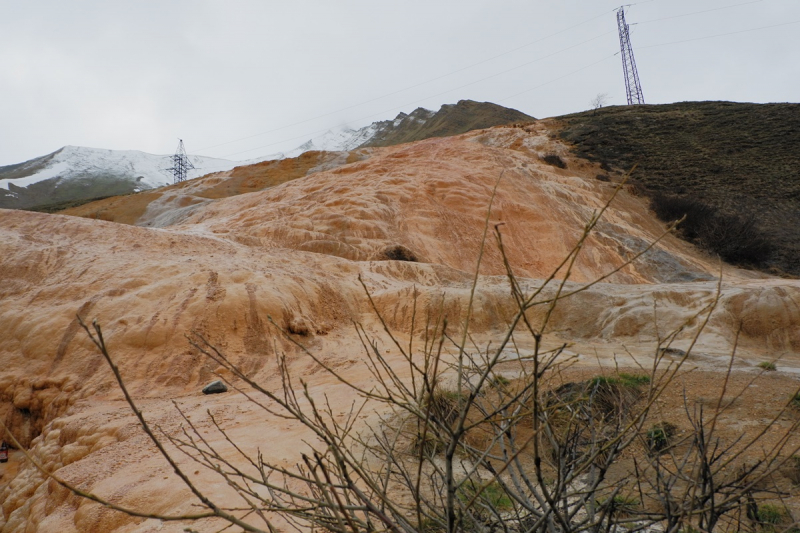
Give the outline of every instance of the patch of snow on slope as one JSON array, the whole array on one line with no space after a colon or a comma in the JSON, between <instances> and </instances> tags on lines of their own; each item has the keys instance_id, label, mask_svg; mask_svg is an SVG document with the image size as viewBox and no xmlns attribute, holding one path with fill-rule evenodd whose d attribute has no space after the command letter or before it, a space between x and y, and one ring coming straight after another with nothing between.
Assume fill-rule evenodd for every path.
<instances>
[{"instance_id":1,"label":"patch of snow on slope","mask_svg":"<svg viewBox=\"0 0 800 533\"><path fill-rule=\"evenodd\" d=\"M242 163L247 164L268 160L290 158L296 157L307 151L348 151L353 150L373 139L376 135L387 129L399 128L403 123L414 124L424 124L437 113L421 107L408 114L401 112L391 121L376 122L358 129L354 129L347 126L343 126L330 130L319 136L311 139L295 149Z\"/></svg>"},{"instance_id":2,"label":"patch of snow on slope","mask_svg":"<svg viewBox=\"0 0 800 533\"><path fill-rule=\"evenodd\" d=\"M12 183L17 186L22 187L26 187L34 183L55 177L70 170L70 164L66 161L52 161L46 168L41 171L26 177L14 179L4 179L0 180L0 187L7 189L9 189L8 183Z\"/></svg>"},{"instance_id":3,"label":"patch of snow on slope","mask_svg":"<svg viewBox=\"0 0 800 533\"><path fill-rule=\"evenodd\" d=\"M90 177L111 176L121 178L140 178L143 188L158 187L172 183L172 177L162 169L172 166L168 156L155 155L133 150L114 150L83 147L67 146L55 153L51 159L39 170L28 176L12 179L0 179L0 187L9 189L9 183L22 187L53 178L70 179L80 177ZM200 156L190 156L191 160L196 169L190 171L188 177L193 178L213 172L229 170L243 163Z\"/></svg>"},{"instance_id":4,"label":"patch of snow on slope","mask_svg":"<svg viewBox=\"0 0 800 533\"><path fill-rule=\"evenodd\" d=\"M0 187L9 190L9 183L22 187L53 178L70 179L80 177L94 177L109 176L121 179L141 179L139 189L154 188L172 184L174 177L163 169L171 167L170 155L155 155L133 150L115 150L67 146L53 154L46 163L31 175L12 179L0 179ZM400 112L392 122L376 122L358 129L342 126L330 130L290 151L242 161L234 161L190 154L189 159L196 168L188 173L187 178L191 179L212 173L230 170L237 166L249 165L265 161L296 157L308 151L350 151L366 143L388 125L393 129L405 121L423 123L436 113L422 108L418 108L410 114Z\"/></svg>"},{"instance_id":5,"label":"patch of snow on slope","mask_svg":"<svg viewBox=\"0 0 800 533\"><path fill-rule=\"evenodd\" d=\"M374 123L359 129L354 129L344 126L329 130L322 135L314 138L308 141L299 147L282 154L283 158L289 158L296 157L307 151L346 151L353 150L373 137L378 126Z\"/></svg>"},{"instance_id":6,"label":"patch of snow on slope","mask_svg":"<svg viewBox=\"0 0 800 533\"><path fill-rule=\"evenodd\" d=\"M393 127L396 127L400 125L408 116L407 114L400 112L397 116L392 123Z\"/></svg>"}]
</instances>

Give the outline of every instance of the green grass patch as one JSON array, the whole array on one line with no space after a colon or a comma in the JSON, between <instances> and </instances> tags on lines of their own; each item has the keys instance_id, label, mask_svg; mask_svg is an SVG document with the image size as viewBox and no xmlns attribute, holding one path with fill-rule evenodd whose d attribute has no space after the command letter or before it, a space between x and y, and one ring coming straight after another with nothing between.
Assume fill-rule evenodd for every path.
<instances>
[{"instance_id":1,"label":"green grass patch","mask_svg":"<svg viewBox=\"0 0 800 533\"><path fill-rule=\"evenodd\" d=\"M494 388L503 389L509 386L511 382L509 379L501 375L495 375L490 378L489 385Z\"/></svg>"},{"instance_id":2,"label":"green grass patch","mask_svg":"<svg viewBox=\"0 0 800 533\"><path fill-rule=\"evenodd\" d=\"M762 361L764 362L760 362L757 366L762 369L766 371L774 371L778 370L774 362L768 361Z\"/></svg>"},{"instance_id":3,"label":"green grass patch","mask_svg":"<svg viewBox=\"0 0 800 533\"><path fill-rule=\"evenodd\" d=\"M465 505L471 501L480 490L480 494L474 500L498 511L506 511L513 508L513 502L504 490L501 484L496 481L491 482L481 491L483 484L478 482L468 481L463 485L458 493L459 500Z\"/></svg>"},{"instance_id":4,"label":"green grass patch","mask_svg":"<svg viewBox=\"0 0 800 533\"><path fill-rule=\"evenodd\" d=\"M597 501L597 505L603 507L613 506L613 513L617 515L628 515L634 512L640 505L639 500L633 497L616 494L610 501L607 499Z\"/></svg>"},{"instance_id":5,"label":"green grass patch","mask_svg":"<svg viewBox=\"0 0 800 533\"><path fill-rule=\"evenodd\" d=\"M758 506L758 521L762 524L768 524L773 525L781 523L785 516L785 510L779 506L771 504L766 504Z\"/></svg>"},{"instance_id":6,"label":"green grass patch","mask_svg":"<svg viewBox=\"0 0 800 533\"><path fill-rule=\"evenodd\" d=\"M794 407L800 409L800 391L797 391L792 397L790 401L790 404Z\"/></svg>"},{"instance_id":7,"label":"green grass patch","mask_svg":"<svg viewBox=\"0 0 800 533\"><path fill-rule=\"evenodd\" d=\"M428 410L432 416L448 425L454 424L457 420L465 403L466 397L457 391L445 388L437 385L425 400L424 408Z\"/></svg>"},{"instance_id":8,"label":"green grass patch","mask_svg":"<svg viewBox=\"0 0 800 533\"><path fill-rule=\"evenodd\" d=\"M630 388L637 388L650 383L650 376L643 374L634 374L621 372L614 376L596 376L590 380L590 386L617 385Z\"/></svg>"},{"instance_id":9,"label":"green grass patch","mask_svg":"<svg viewBox=\"0 0 800 533\"><path fill-rule=\"evenodd\" d=\"M658 453L670 446L671 440L677 432L677 428L675 425L668 422L662 422L653 426L647 431L646 438L648 449L652 452Z\"/></svg>"},{"instance_id":10,"label":"green grass patch","mask_svg":"<svg viewBox=\"0 0 800 533\"><path fill-rule=\"evenodd\" d=\"M102 196L98 197L63 201L49 204L32 206L25 209L27 211L46 213L55 213L97 201L112 197L114 196ZM124 195L115 195L119 197Z\"/></svg>"}]
</instances>

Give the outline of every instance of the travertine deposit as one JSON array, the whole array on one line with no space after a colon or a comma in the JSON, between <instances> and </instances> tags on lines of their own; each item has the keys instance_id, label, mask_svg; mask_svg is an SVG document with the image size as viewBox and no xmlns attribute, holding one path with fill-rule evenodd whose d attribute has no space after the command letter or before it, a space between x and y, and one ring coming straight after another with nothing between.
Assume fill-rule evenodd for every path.
<instances>
[{"instance_id":1,"label":"travertine deposit","mask_svg":"<svg viewBox=\"0 0 800 533\"><path fill-rule=\"evenodd\" d=\"M300 455L302 430L288 421L270 420L235 392L205 397L199 390L220 370L190 346L185 335L197 331L231 357L248 374L267 387L277 387L274 354L287 353L291 370L306 378L312 391L324 389L337 410L349 405L350 395L274 329L280 328L356 381L368 381L354 322L382 336L360 279L390 327L407 336L416 292L419 313L433 313L440 307L454 325L464 317L484 234L489 229L480 265L472 327L475 338L485 340L503 326L513 311L503 258L496 243L495 229L501 233L509 264L526 288L536 287L555 270L580 239L585 225L610 200L617 184L596 180L597 168L570 156L567 147L553 140L542 122L347 154L307 156L279 178L260 181L258 167L209 176L177 186L83 208L82 217L0 210L0 416L34 457L69 482L126 506L168 513L188 512L195 501L137 427L104 363L80 327L76 316L100 322L111 352L147 418L175 433L181 422L170 401L175 400L204 428L211 426L203 414L210 409L250 451L259 448L271 458L293 465ZM773 278L723 265L668 233L643 202L623 187L583 246L566 287L570 291L608 274L600 283L563 301L552 320L552 339L573 343L570 350L586 363L633 356L645 361L656 349L659 333L688 324L674 344L684 348L697 324L689 319L720 294L720 301L696 350L697 364L708 369L723 365L740 330L738 366L743 372L765 358L781 357L784 379L800 374L800 281ZM15 450L0 479L0 531L181 531L184 525L129 517L75 497L31 467ZM213 495L225 500L226 488L213 486L208 471L195 473ZM548 165L541 157L558 154L567 168ZM631 265L626 262L661 237L651 250ZM214 523L193 526L211 532Z\"/></svg>"}]
</instances>

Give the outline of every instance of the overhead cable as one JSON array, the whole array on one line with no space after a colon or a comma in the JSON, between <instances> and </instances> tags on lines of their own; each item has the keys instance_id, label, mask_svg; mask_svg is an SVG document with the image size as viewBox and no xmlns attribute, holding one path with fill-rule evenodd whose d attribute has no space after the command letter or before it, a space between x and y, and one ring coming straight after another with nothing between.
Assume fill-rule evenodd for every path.
<instances>
[{"instance_id":1,"label":"overhead cable","mask_svg":"<svg viewBox=\"0 0 800 533\"><path fill-rule=\"evenodd\" d=\"M679 18L712 12L738 7L751 4L758 3L762 2L764 0L752 0L750 1L716 8L700 11L665 17L660 18L641 21L631 24L632 25L636 24L636 25Z\"/></svg>"},{"instance_id":2,"label":"overhead cable","mask_svg":"<svg viewBox=\"0 0 800 533\"><path fill-rule=\"evenodd\" d=\"M450 88L445 91L419 99L364 117L348 122L347 124L358 123L362 121L377 117L385 117L387 113L401 109L407 108L408 106L413 105L468 87L499 76L518 69L578 47L615 32L611 31L596 36L576 44L549 54L499 72L490 75L457 87ZM315 132L306 134L290 139L286 139L255 148L240 151L224 155L219 157L228 157L266 148L274 145L279 144L300 138L307 138L318 133L324 133L331 128L325 128Z\"/></svg>"},{"instance_id":3,"label":"overhead cable","mask_svg":"<svg viewBox=\"0 0 800 533\"><path fill-rule=\"evenodd\" d=\"M766 26L719 34L670 42L644 46L638 46L636 50L677 44L702 40L738 34L772 28L796 24L800 23L800 20L799 20L789 22Z\"/></svg>"},{"instance_id":4,"label":"overhead cable","mask_svg":"<svg viewBox=\"0 0 800 533\"><path fill-rule=\"evenodd\" d=\"M371 99L310 118L244 137L205 147L195 150L191 153L196 154L202 151L207 150L250 139L306 123L371 103L439 80L489 62L561 34L605 16L615 10L607 11L561 30L480 61L435 77Z\"/></svg>"}]
</instances>

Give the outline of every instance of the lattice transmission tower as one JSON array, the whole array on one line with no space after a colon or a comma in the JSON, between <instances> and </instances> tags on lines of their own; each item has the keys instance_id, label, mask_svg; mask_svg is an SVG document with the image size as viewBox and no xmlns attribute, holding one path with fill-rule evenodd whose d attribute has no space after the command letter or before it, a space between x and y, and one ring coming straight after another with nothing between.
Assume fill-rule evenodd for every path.
<instances>
[{"instance_id":1,"label":"lattice transmission tower","mask_svg":"<svg viewBox=\"0 0 800 533\"><path fill-rule=\"evenodd\" d=\"M188 171L196 168L191 162L185 151L183 140L179 139L180 142L175 154L169 157L172 167L165 169L166 172L172 173L174 181L172 182L175 184L182 182L186 180Z\"/></svg>"},{"instance_id":2,"label":"lattice transmission tower","mask_svg":"<svg viewBox=\"0 0 800 533\"><path fill-rule=\"evenodd\" d=\"M624 5L617 12L617 17L621 54L626 87L627 101L628 105L644 104L645 103L641 86L637 70L630 38L629 27L625 20Z\"/></svg>"}]
</instances>

